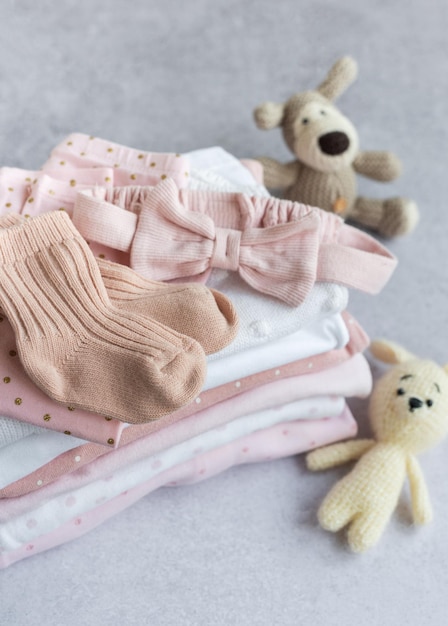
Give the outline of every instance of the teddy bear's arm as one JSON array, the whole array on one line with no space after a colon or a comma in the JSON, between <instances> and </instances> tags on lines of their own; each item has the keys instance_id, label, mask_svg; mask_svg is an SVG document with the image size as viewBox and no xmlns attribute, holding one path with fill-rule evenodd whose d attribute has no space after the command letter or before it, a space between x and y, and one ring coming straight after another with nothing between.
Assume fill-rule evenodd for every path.
<instances>
[{"instance_id":1,"label":"teddy bear's arm","mask_svg":"<svg viewBox=\"0 0 448 626\"><path fill-rule=\"evenodd\" d=\"M402 168L400 160L394 153L387 151L366 151L359 152L354 161L353 166L356 172L372 179L384 182L395 180L401 174Z\"/></svg>"},{"instance_id":2,"label":"teddy bear's arm","mask_svg":"<svg viewBox=\"0 0 448 626\"><path fill-rule=\"evenodd\" d=\"M330 468L341 465L349 461L356 460L360 458L363 454L375 445L375 441L371 439L359 439L330 445L313 451L307 454L306 459L307 467L312 471L324 470Z\"/></svg>"},{"instance_id":3,"label":"teddy bear's arm","mask_svg":"<svg viewBox=\"0 0 448 626\"><path fill-rule=\"evenodd\" d=\"M409 480L413 518L416 524L424 524L430 522L433 516L432 512L432 508L428 491L421 468L415 456L409 455L407 459L407 474Z\"/></svg>"},{"instance_id":4,"label":"teddy bear's arm","mask_svg":"<svg viewBox=\"0 0 448 626\"><path fill-rule=\"evenodd\" d=\"M296 160L289 163L281 163L269 157L261 157L256 159L263 165L263 182L267 188L276 189L284 189L293 185L298 177L300 165Z\"/></svg>"}]
</instances>

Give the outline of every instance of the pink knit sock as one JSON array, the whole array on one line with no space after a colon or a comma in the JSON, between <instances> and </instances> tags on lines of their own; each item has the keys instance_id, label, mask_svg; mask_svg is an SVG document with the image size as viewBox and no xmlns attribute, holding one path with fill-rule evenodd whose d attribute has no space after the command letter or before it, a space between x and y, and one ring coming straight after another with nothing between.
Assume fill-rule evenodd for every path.
<instances>
[{"instance_id":1,"label":"pink knit sock","mask_svg":"<svg viewBox=\"0 0 448 626\"><path fill-rule=\"evenodd\" d=\"M201 344L206 354L211 354L224 348L235 338L238 328L238 318L232 303L224 294L196 283L182 284L168 284L143 278L131 268L102 259L96 258L108 294L113 304L124 312L129 311L158 321L177 332L192 338ZM24 222L25 218L18 214L9 214L0 218L0 229Z\"/></svg>"},{"instance_id":2,"label":"pink knit sock","mask_svg":"<svg viewBox=\"0 0 448 626\"><path fill-rule=\"evenodd\" d=\"M19 357L30 378L48 395L57 401L131 423L144 423L172 412L193 399L201 389L206 367L204 352L197 342L171 330L154 320L117 309L110 302L95 259L85 241L64 212L56 212L29 219L18 225L0 230L0 303L15 332Z\"/></svg>"}]
</instances>

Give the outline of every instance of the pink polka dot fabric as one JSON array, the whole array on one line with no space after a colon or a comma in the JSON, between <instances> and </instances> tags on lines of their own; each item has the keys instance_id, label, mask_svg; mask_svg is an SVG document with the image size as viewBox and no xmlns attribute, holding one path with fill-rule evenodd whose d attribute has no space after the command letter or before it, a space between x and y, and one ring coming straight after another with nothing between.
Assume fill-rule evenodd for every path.
<instances>
[{"instance_id":1,"label":"pink polka dot fabric","mask_svg":"<svg viewBox=\"0 0 448 626\"><path fill-rule=\"evenodd\" d=\"M30 529L37 530L37 534L32 541L20 544L13 550L0 550L0 567L5 568L16 562L80 537L129 507L143 497L163 486L175 487L194 483L216 475L235 465L268 461L304 452L316 447L326 445L338 440L355 436L357 431L357 425L349 409L345 407L341 415L330 419L292 422L287 425L280 424L253 434L196 457L159 474L153 478L123 492L112 500L105 502L98 498L94 507L81 515L77 515L50 532L39 534L36 521L30 511L26 526ZM65 502L68 508L73 504L69 494Z\"/></svg>"}]
</instances>

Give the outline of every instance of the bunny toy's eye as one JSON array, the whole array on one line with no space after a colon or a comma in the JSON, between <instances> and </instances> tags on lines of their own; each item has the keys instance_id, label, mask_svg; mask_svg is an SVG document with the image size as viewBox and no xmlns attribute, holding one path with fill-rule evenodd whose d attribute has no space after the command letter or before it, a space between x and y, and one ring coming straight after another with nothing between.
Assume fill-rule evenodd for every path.
<instances>
[{"instance_id":1,"label":"bunny toy's eye","mask_svg":"<svg viewBox=\"0 0 448 626\"><path fill-rule=\"evenodd\" d=\"M308 118L303 118L302 120L302 124L304 125L308 124L309 120Z\"/></svg>"},{"instance_id":2,"label":"bunny toy's eye","mask_svg":"<svg viewBox=\"0 0 448 626\"><path fill-rule=\"evenodd\" d=\"M400 396L405 394L405 390L402 388L398 388L397 391L397 395Z\"/></svg>"},{"instance_id":3,"label":"bunny toy's eye","mask_svg":"<svg viewBox=\"0 0 448 626\"><path fill-rule=\"evenodd\" d=\"M433 400L429 399L426 402L427 406L430 407L433 405Z\"/></svg>"}]
</instances>

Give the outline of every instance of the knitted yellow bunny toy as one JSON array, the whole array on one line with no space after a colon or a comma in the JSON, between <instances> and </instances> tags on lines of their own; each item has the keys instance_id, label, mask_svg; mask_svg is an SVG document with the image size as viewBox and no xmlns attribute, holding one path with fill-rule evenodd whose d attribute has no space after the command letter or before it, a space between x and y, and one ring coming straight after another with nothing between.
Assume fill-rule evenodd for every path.
<instances>
[{"instance_id":1,"label":"knitted yellow bunny toy","mask_svg":"<svg viewBox=\"0 0 448 626\"><path fill-rule=\"evenodd\" d=\"M307 455L307 465L310 470L324 470L352 460L360 459L351 472L337 483L328 493L318 511L318 519L324 529L335 532L348 525L348 543L355 552L362 552L373 546L379 539L397 504L406 475L409 479L413 518L416 524L424 524L432 520L432 511L429 496L420 466L415 455L439 442L448 432L448 365L441 367L431 361L419 359L392 342L379 340L372 343L371 350L375 357L394 366L376 382L370 400L369 413L375 439L353 440L332 445L313 451Z\"/></svg>"},{"instance_id":2,"label":"knitted yellow bunny toy","mask_svg":"<svg viewBox=\"0 0 448 626\"><path fill-rule=\"evenodd\" d=\"M359 136L354 125L333 103L357 76L357 63L350 57L342 57L331 69L326 78L316 89L295 94L284 103L264 102L253 111L257 127L267 130L280 126L286 143L296 159L287 163L281 163L271 158L263 157L258 159L263 166L264 183L268 188L281 191L284 198L314 206L333 212L376 231L381 235L388 237L409 233L415 226L418 220L418 210L414 201L401 197L378 199L357 196L356 173L381 181L391 181L401 173L401 163L396 155L387 151L359 151Z\"/></svg>"}]
</instances>

